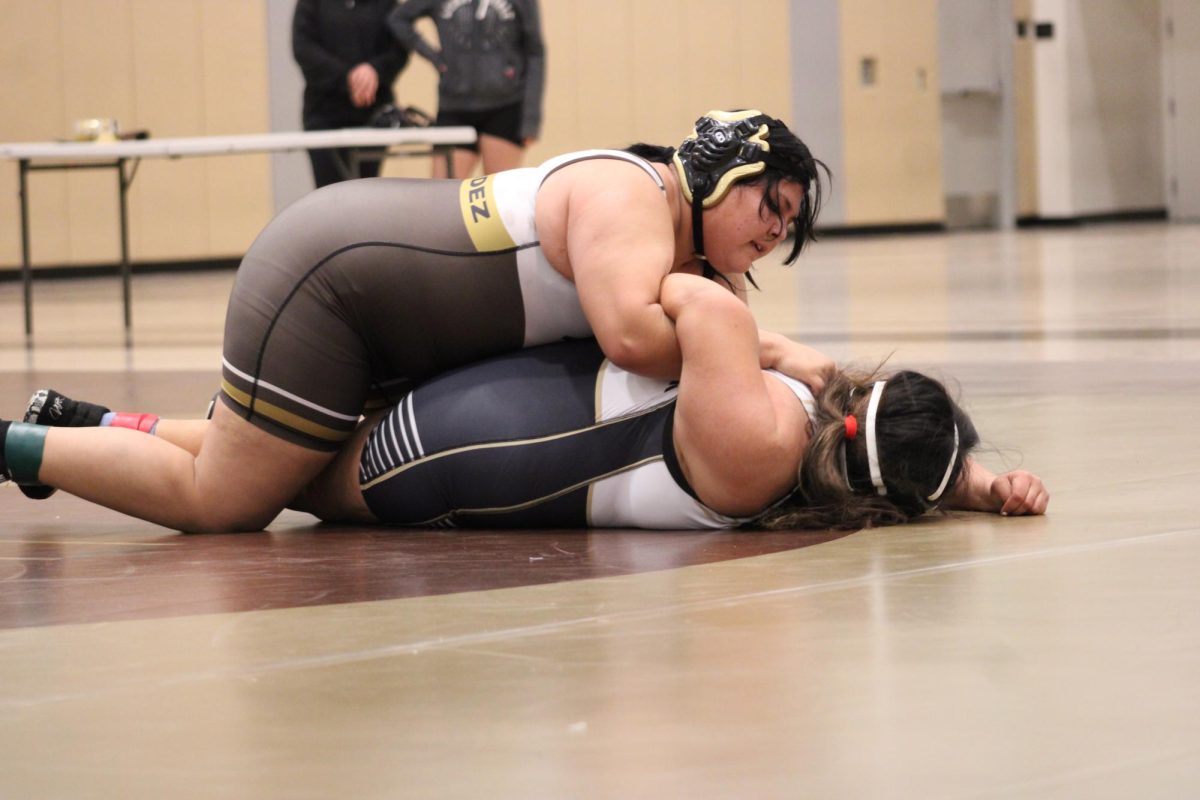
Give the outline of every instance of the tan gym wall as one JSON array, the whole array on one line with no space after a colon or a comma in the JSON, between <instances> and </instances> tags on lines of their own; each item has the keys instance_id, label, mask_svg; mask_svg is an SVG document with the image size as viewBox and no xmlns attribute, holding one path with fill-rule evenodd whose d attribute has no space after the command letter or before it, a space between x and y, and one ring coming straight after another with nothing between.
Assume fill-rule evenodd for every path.
<instances>
[{"instance_id":1,"label":"tan gym wall","mask_svg":"<svg viewBox=\"0 0 1200 800\"><path fill-rule=\"evenodd\" d=\"M111 115L126 129L147 129L157 137L263 132L268 130L265 2L231 0L0 0L0 26L8 43L0 55L0 141L40 141L68 136L75 118ZM575 147L622 146L635 140L677 142L698 111L725 106L759 106L786 117L789 102L787 0L745 0L734 12L720 0L613 0L600 4L543 0L543 25L549 53L544 136L529 155L528 164ZM130 195L132 257L135 262L220 258L240 255L272 213L269 161L266 155L142 162ZM115 178L109 171L35 174L31 185L34 265L113 263L117 259ZM20 260L15 164L0 167L0 267L13 268ZM435 75L427 63L415 57L398 82L398 98L431 111L435 109ZM427 175L428 163L390 163L386 174Z\"/></svg>"},{"instance_id":2,"label":"tan gym wall","mask_svg":"<svg viewBox=\"0 0 1200 800\"><path fill-rule=\"evenodd\" d=\"M68 137L77 118L115 117L125 129L147 129L159 137L245 133L265 130L265 74L263 16L257 3L227 0L1 0L0 25L5 41L0 61L0 141L40 141ZM149 161L140 165L130 196L131 244L134 261L188 260L240 253L269 216L266 160L254 157ZM37 173L30 177L31 219L34 264L114 263L117 258L115 173L103 172ZM5 161L0 172L0 265L8 267L20 263L16 165Z\"/></svg>"}]
</instances>

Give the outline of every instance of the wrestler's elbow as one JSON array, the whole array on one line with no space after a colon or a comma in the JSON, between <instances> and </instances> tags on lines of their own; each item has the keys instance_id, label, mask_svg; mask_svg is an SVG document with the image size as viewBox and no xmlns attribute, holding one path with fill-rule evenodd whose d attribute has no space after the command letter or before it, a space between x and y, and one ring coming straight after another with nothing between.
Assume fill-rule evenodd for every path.
<instances>
[{"instance_id":1,"label":"wrestler's elbow","mask_svg":"<svg viewBox=\"0 0 1200 800\"><path fill-rule=\"evenodd\" d=\"M617 366L630 372L651 377L671 379L678 377L681 365L681 357L672 332L666 331L669 335L656 338L643 332L631 330L597 338L608 360Z\"/></svg>"},{"instance_id":2,"label":"wrestler's elbow","mask_svg":"<svg viewBox=\"0 0 1200 800\"><path fill-rule=\"evenodd\" d=\"M727 291L716 289L694 295L680 307L674 319L675 325L674 332L681 347L709 345L714 337L720 339L737 330L752 328L758 332L753 315L747 306Z\"/></svg>"},{"instance_id":3,"label":"wrestler's elbow","mask_svg":"<svg viewBox=\"0 0 1200 800\"><path fill-rule=\"evenodd\" d=\"M618 335L600 341L601 346L607 358L615 365L629 371L638 372L654 363L655 355L647 342L635 335L630 334Z\"/></svg>"}]
</instances>

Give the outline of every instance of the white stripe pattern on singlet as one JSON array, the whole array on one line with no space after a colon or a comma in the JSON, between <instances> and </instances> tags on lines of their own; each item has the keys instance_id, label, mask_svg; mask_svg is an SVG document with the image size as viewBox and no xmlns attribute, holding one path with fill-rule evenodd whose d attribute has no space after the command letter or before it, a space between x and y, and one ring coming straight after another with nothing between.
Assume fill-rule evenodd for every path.
<instances>
[{"instance_id":1,"label":"white stripe pattern on singlet","mask_svg":"<svg viewBox=\"0 0 1200 800\"><path fill-rule=\"evenodd\" d=\"M413 407L413 396L411 392L400 400L401 414L387 414L379 424L381 435L369 437L367 444L366 457L360 460L359 477L361 483L365 483L396 468L425 456L417 431Z\"/></svg>"}]
</instances>

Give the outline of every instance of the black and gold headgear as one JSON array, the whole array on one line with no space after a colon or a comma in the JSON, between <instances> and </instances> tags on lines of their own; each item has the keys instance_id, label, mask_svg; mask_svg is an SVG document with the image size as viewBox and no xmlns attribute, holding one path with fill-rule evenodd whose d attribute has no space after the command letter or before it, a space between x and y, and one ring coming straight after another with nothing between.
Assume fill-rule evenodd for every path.
<instances>
[{"instance_id":1,"label":"black and gold headgear","mask_svg":"<svg viewBox=\"0 0 1200 800\"><path fill-rule=\"evenodd\" d=\"M757 109L737 111L711 111L697 120L693 131L678 148L673 157L673 163L680 178L683 194L692 207L694 248L697 256L704 259L702 212L723 200L734 183L761 174L772 162L768 123L772 119ZM710 276L711 267L706 265L705 273Z\"/></svg>"}]
</instances>

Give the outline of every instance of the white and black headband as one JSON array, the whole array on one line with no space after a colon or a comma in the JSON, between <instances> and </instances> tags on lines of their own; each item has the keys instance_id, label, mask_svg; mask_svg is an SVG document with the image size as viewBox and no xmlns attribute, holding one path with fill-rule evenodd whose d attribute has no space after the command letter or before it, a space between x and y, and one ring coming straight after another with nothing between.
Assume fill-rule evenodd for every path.
<instances>
[{"instance_id":1,"label":"white and black headband","mask_svg":"<svg viewBox=\"0 0 1200 800\"><path fill-rule=\"evenodd\" d=\"M876 423L878 411L886 381L876 381L872 388L865 422L866 426L866 447L870 482L876 493L881 496L886 496L888 491L882 475L876 432ZM942 496L948 484L958 457L960 442L958 426L954 422L954 446L943 477L934 492L925 498L927 502L934 503ZM857 418L852 413L844 418L846 444L844 473L847 485L853 491L858 491L849 474L850 452L858 432Z\"/></svg>"}]
</instances>

